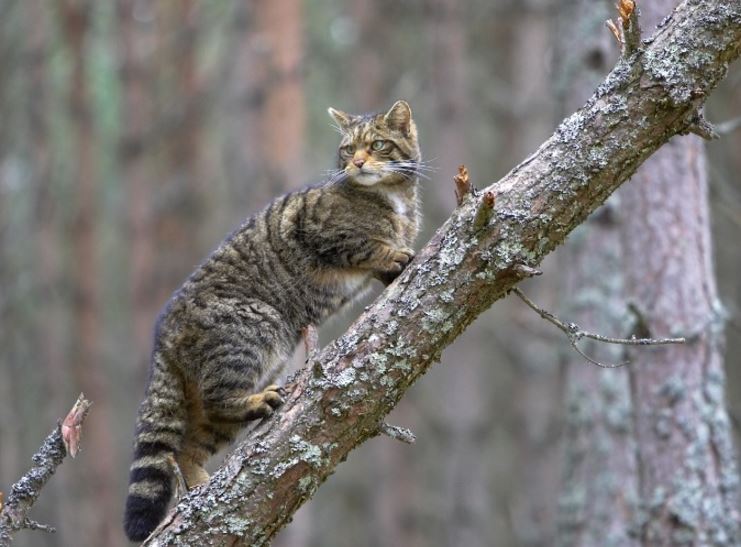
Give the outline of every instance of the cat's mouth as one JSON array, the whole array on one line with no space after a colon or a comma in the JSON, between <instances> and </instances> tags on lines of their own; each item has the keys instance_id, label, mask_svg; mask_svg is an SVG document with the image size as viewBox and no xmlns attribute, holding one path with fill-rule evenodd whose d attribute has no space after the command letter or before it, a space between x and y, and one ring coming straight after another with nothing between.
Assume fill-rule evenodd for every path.
<instances>
[{"instance_id":1,"label":"cat's mouth","mask_svg":"<svg viewBox=\"0 0 741 547\"><path fill-rule=\"evenodd\" d=\"M375 184L380 181L383 177L382 173L377 171L363 168L358 169L354 169L355 173L350 173L353 179L358 183L365 186L370 186Z\"/></svg>"}]
</instances>

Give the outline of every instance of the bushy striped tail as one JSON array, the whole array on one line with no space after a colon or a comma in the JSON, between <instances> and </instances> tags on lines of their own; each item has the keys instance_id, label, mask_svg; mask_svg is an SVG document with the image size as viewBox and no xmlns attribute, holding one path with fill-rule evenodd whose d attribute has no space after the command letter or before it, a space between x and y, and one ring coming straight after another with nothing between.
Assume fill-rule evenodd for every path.
<instances>
[{"instance_id":1,"label":"bushy striped tail","mask_svg":"<svg viewBox=\"0 0 741 547\"><path fill-rule=\"evenodd\" d=\"M173 471L170 457L174 457L174 452L170 446L162 442L137 442L129 479L129 487L125 510L124 523L125 532L131 541L142 541L147 538L156 527L164 518L173 493Z\"/></svg>"},{"instance_id":2,"label":"bushy striped tail","mask_svg":"<svg viewBox=\"0 0 741 547\"><path fill-rule=\"evenodd\" d=\"M146 398L140 405L134 450L134 460L130 468L129 486L124 517L124 529L129 540L140 542L147 538L164 518L173 493L174 472L173 468L174 458L180 449L185 428L185 418L183 385L177 375L169 373L160 359L155 354Z\"/></svg>"}]
</instances>

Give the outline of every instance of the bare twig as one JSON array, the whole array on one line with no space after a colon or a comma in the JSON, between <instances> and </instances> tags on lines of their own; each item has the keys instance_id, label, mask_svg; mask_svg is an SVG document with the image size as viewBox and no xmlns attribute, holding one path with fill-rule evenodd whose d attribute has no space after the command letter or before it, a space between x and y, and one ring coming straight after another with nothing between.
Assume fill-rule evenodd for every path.
<instances>
[{"instance_id":1,"label":"bare twig","mask_svg":"<svg viewBox=\"0 0 741 547\"><path fill-rule=\"evenodd\" d=\"M61 433L65 448L71 457L74 459L79 451L79 446L81 438L82 424L86 417L92 403L84 398L83 394L80 394L75 404L61 424Z\"/></svg>"},{"instance_id":2,"label":"bare twig","mask_svg":"<svg viewBox=\"0 0 741 547\"><path fill-rule=\"evenodd\" d=\"M622 47L622 57L628 57L639 49L641 42L641 32L638 19L638 10L634 0L618 0L615 6L618 12L617 24L611 20L606 20L606 25L618 42Z\"/></svg>"},{"instance_id":3,"label":"bare twig","mask_svg":"<svg viewBox=\"0 0 741 547\"><path fill-rule=\"evenodd\" d=\"M473 220L474 229L478 230L487 225L492 216L495 199L495 194L491 191L486 191L479 202L477 210Z\"/></svg>"},{"instance_id":4,"label":"bare twig","mask_svg":"<svg viewBox=\"0 0 741 547\"><path fill-rule=\"evenodd\" d=\"M455 192L457 203L460 206L463 202L466 196L473 193L473 187L469 180L469 174L465 165L460 165L458 168L458 174L454 176Z\"/></svg>"},{"instance_id":5,"label":"bare twig","mask_svg":"<svg viewBox=\"0 0 741 547\"><path fill-rule=\"evenodd\" d=\"M688 132L695 134L707 140L713 140L718 139L720 135L714 126L707 121L701 111L698 111L692 118L688 127Z\"/></svg>"},{"instance_id":6,"label":"bare twig","mask_svg":"<svg viewBox=\"0 0 741 547\"><path fill-rule=\"evenodd\" d=\"M524 278L538 276L542 275L542 271L536 268L531 267L524 264L517 264L514 269L519 274Z\"/></svg>"},{"instance_id":7,"label":"bare twig","mask_svg":"<svg viewBox=\"0 0 741 547\"><path fill-rule=\"evenodd\" d=\"M9 546L14 532L23 529L31 529L54 532L53 528L31 520L27 515L40 494L41 490L68 453L67 445L76 452L79 448L80 430L91 404L81 393L79 398L66 417L47 437L41 447L32 458L35 465L17 482L12 486L0 513L0 547Z\"/></svg>"},{"instance_id":8,"label":"bare twig","mask_svg":"<svg viewBox=\"0 0 741 547\"><path fill-rule=\"evenodd\" d=\"M740 116L727 121L717 124L716 128L717 134L724 135L732 132L740 127L741 127L741 116Z\"/></svg>"},{"instance_id":9,"label":"bare twig","mask_svg":"<svg viewBox=\"0 0 741 547\"><path fill-rule=\"evenodd\" d=\"M27 518L24 523L23 528L33 530L37 530L49 533L56 533L56 529L54 527L40 523L31 519Z\"/></svg>"},{"instance_id":10,"label":"bare twig","mask_svg":"<svg viewBox=\"0 0 741 547\"><path fill-rule=\"evenodd\" d=\"M608 364L597 361L587 355L578 347L577 342L583 338L587 338L606 343L612 344L638 346L680 344L686 343L685 337L669 338L639 338L635 337L627 338L622 338L610 337L582 330L576 323L565 323L549 311L539 307L522 292L519 288L515 287L512 291L524 302L532 309L537 312L540 316L550 322L566 334L569 339L571 346L583 357L588 361L598 366L605 368L616 368L628 364L628 362L617 364Z\"/></svg>"},{"instance_id":11,"label":"bare twig","mask_svg":"<svg viewBox=\"0 0 741 547\"><path fill-rule=\"evenodd\" d=\"M412 444L416 442L416 435L410 430L403 427L391 425L383 422L379 426L379 432L401 442L408 444Z\"/></svg>"},{"instance_id":12,"label":"bare twig","mask_svg":"<svg viewBox=\"0 0 741 547\"><path fill-rule=\"evenodd\" d=\"M608 28L616 40L618 44L622 46L623 42L620 31L617 25L609 18L605 23Z\"/></svg>"}]
</instances>

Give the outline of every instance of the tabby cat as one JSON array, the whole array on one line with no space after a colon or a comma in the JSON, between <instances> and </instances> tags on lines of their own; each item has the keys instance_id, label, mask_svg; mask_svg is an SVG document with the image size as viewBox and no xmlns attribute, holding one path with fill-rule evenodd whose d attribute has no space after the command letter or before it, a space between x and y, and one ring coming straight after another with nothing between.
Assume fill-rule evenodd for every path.
<instances>
[{"instance_id":1,"label":"tabby cat","mask_svg":"<svg viewBox=\"0 0 741 547\"><path fill-rule=\"evenodd\" d=\"M158 318L146 395L139 408L124 525L130 540L143 541L164 517L173 492L174 462L178 465L189 488L209 479L203 465L218 449L232 442L247 422L268 416L282 404L281 389L274 384L307 325L317 325L365 291L374 276L388 285L414 257L411 247L419 227L417 184L422 167L416 129L408 103L399 100L384 114L352 115L330 108L329 112L341 134L337 167L326 182L280 197L233 232L173 295Z\"/></svg>"}]
</instances>

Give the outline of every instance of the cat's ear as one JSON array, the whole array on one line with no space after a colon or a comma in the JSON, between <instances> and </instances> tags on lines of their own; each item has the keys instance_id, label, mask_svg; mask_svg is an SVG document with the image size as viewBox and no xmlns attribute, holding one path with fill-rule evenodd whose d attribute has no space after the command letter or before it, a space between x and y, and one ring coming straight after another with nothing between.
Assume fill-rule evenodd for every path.
<instances>
[{"instance_id":1,"label":"cat's ear","mask_svg":"<svg viewBox=\"0 0 741 547\"><path fill-rule=\"evenodd\" d=\"M351 124L352 120L352 116L342 111L329 107L328 112L331 118L336 122L340 129L345 129Z\"/></svg>"},{"instance_id":2,"label":"cat's ear","mask_svg":"<svg viewBox=\"0 0 741 547\"><path fill-rule=\"evenodd\" d=\"M384 121L390 129L400 131L405 135L409 135L412 114L409 104L403 100L397 100L394 104L384 116Z\"/></svg>"}]
</instances>

